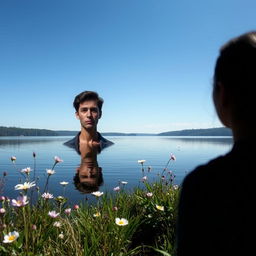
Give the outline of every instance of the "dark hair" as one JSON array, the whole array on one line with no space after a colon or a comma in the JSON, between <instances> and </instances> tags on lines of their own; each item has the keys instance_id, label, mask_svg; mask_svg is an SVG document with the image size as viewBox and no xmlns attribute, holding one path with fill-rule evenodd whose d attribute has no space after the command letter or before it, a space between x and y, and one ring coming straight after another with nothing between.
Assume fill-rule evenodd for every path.
<instances>
[{"instance_id":1,"label":"dark hair","mask_svg":"<svg viewBox=\"0 0 256 256\"><path fill-rule=\"evenodd\" d=\"M252 31L244 34L238 37L234 38L224 45L220 50L220 54L216 62L214 77L214 90L218 90L218 84L220 83L226 88L230 98L234 111L234 113L239 120L244 120L248 121L252 119L252 114L255 107L254 104L254 96L253 92L256 85L256 31Z\"/></svg>"},{"instance_id":2,"label":"dark hair","mask_svg":"<svg viewBox=\"0 0 256 256\"><path fill-rule=\"evenodd\" d=\"M76 189L82 193L85 194L94 192L99 190L99 186L103 185L103 181L104 182L101 168L100 167L99 176L97 178L95 185L88 182L80 182L79 174L77 172L73 178L74 184Z\"/></svg>"},{"instance_id":3,"label":"dark hair","mask_svg":"<svg viewBox=\"0 0 256 256\"><path fill-rule=\"evenodd\" d=\"M96 100L97 102L98 107L101 114L102 108L102 107L104 100L100 97L99 97L98 93L93 91L86 91L82 92L76 96L73 102L73 105L77 112L80 104L86 101L91 100Z\"/></svg>"}]
</instances>

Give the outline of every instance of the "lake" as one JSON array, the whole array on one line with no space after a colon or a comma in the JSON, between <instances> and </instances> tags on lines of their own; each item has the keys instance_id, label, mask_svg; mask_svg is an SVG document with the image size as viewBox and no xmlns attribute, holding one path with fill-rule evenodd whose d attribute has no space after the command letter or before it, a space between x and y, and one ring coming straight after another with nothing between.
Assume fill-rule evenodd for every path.
<instances>
[{"instance_id":1,"label":"lake","mask_svg":"<svg viewBox=\"0 0 256 256\"><path fill-rule=\"evenodd\" d=\"M206 162L213 158L226 153L232 148L233 141L231 137L182 137L160 136L107 136L106 138L114 142L115 144L103 150L97 157L98 164L102 169L104 184L100 187L100 191L108 191L113 192L113 188L119 185L121 181L126 181L128 185L123 185L127 190L131 189L135 186L141 186L141 180L143 176L147 176L149 182L158 178L157 174L161 174L166 164L170 157L171 153L175 155L177 161L170 161L168 168L176 176L174 182L179 185L182 181L185 175L192 170L198 165ZM66 137L0 137L0 174L7 171L6 181L3 189L2 194L11 198L16 197L20 192L13 189L15 185L24 181L23 177L19 172L22 168L30 167L34 170L34 163L33 152L36 152L36 158L35 173L39 180L38 183L42 191L46 181L46 169L51 169L53 165L55 156L59 156L64 161L54 166L55 173L49 178L49 192L55 196L64 195L68 197L70 203L77 203L87 198L91 199L91 195L82 193L76 189L73 183L73 178L81 161L80 156L72 149L62 144L73 137L64 136ZM147 160L144 164L145 173L143 173L138 160ZM64 191L62 186L59 183L63 181L69 182ZM11 156L16 156L15 164L12 163ZM149 165L151 170L147 172ZM30 177L34 175L32 170Z\"/></svg>"}]
</instances>

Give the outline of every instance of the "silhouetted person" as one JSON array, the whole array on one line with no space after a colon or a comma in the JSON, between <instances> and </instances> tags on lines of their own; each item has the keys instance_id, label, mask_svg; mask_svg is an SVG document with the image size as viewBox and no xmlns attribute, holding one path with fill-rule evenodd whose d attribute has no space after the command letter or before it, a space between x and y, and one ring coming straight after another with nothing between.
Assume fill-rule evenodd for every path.
<instances>
[{"instance_id":1,"label":"silhouetted person","mask_svg":"<svg viewBox=\"0 0 256 256\"><path fill-rule=\"evenodd\" d=\"M232 150L227 154L217 158L204 165L198 167L186 176L183 182L180 196L177 235L177 256L205 255L255 255L255 204L256 200L255 193L256 186L255 174L256 144L254 124L256 118L255 105L256 101L254 90L256 86L256 30L233 39L221 48L219 57L216 62L213 87L213 100L217 114L221 122L232 130L234 143Z\"/></svg>"}]
</instances>

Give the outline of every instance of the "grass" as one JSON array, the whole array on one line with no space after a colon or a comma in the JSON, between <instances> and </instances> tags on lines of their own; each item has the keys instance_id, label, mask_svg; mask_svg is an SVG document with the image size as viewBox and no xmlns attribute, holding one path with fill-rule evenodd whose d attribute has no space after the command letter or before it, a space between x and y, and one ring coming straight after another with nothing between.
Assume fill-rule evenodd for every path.
<instances>
[{"instance_id":1,"label":"grass","mask_svg":"<svg viewBox=\"0 0 256 256\"><path fill-rule=\"evenodd\" d=\"M23 200L23 205L14 207L12 201L5 197L1 197L0 216L0 255L36 255L40 256L53 255L95 256L148 255L173 255L174 251L175 231L177 212L177 204L179 188L173 184L173 177L171 173L164 178L161 177L153 183L143 182L143 186L139 186L131 191L126 190L125 186L122 186L120 191L112 193L105 193L101 196L97 197L96 204L85 203L73 206L68 205L66 198L44 199L38 190L38 201L32 205ZM3 243L9 233L14 231L18 232L19 236L14 235L8 239L9 243ZM32 188L21 191L22 197L27 196L27 202L30 200L28 191L34 189ZM54 218L48 215L50 211L55 211L60 214ZM117 222L117 218L124 218L122 226ZM4 185L4 175L0 182Z\"/></svg>"}]
</instances>

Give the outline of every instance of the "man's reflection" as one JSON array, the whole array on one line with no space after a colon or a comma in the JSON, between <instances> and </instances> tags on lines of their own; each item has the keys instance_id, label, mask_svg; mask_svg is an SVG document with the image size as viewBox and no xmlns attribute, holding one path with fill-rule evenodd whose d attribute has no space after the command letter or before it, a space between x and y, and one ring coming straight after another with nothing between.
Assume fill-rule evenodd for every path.
<instances>
[{"instance_id":1,"label":"man's reflection","mask_svg":"<svg viewBox=\"0 0 256 256\"><path fill-rule=\"evenodd\" d=\"M98 191L100 186L104 183L103 182L102 168L98 166L97 157L98 149L99 145L95 144L90 145L86 144L88 145L83 145L83 147L82 148L80 144L81 158L81 162L79 167L77 168L76 173L74 177L74 184L77 190L78 190L83 193L90 193L96 191Z\"/></svg>"}]
</instances>

